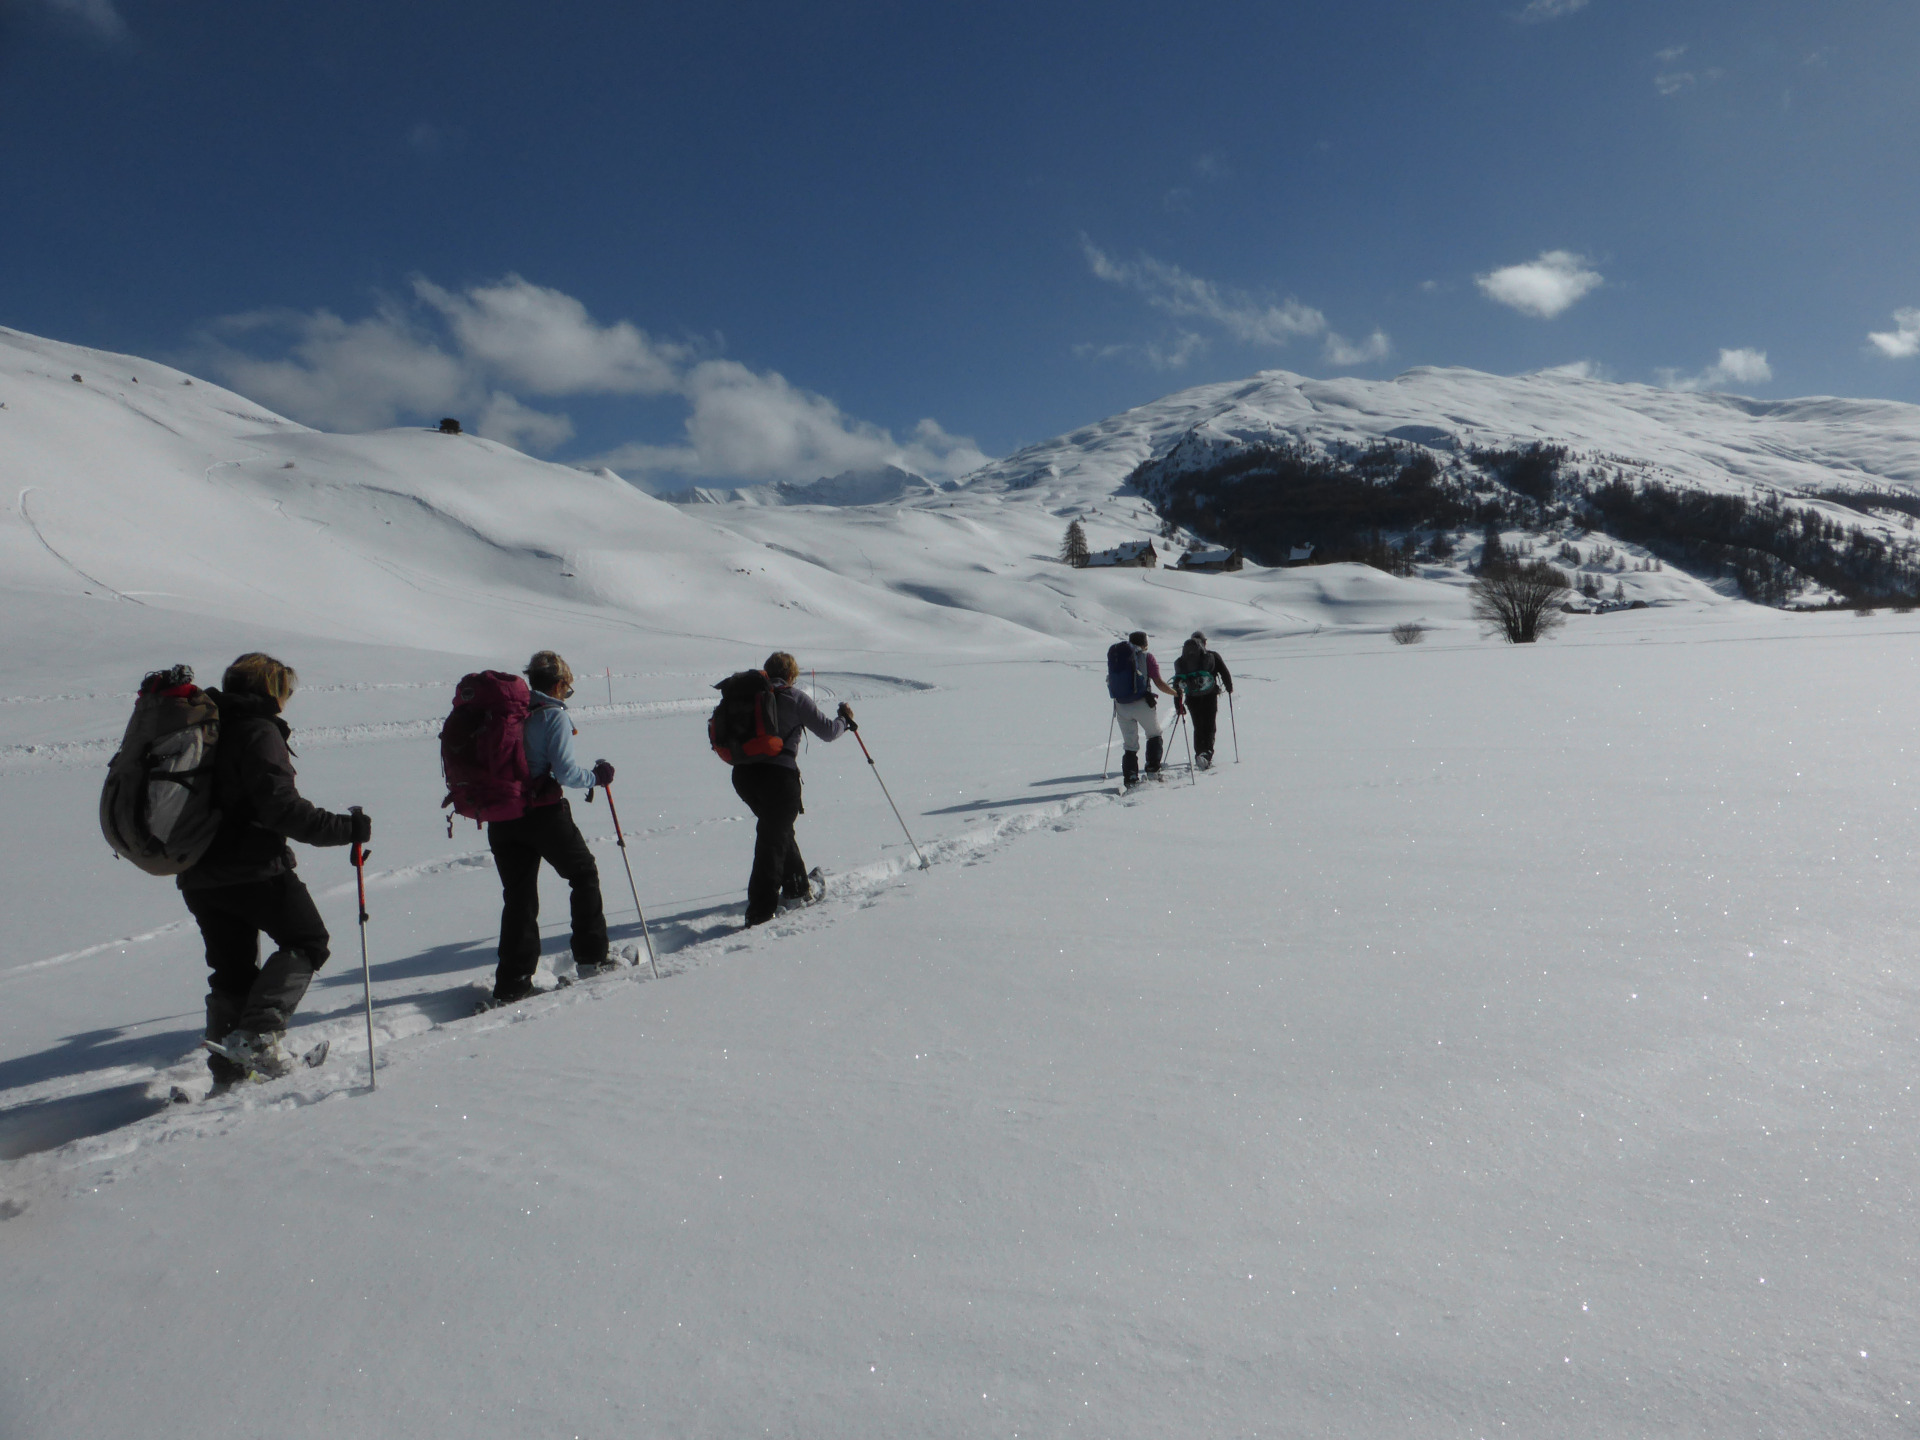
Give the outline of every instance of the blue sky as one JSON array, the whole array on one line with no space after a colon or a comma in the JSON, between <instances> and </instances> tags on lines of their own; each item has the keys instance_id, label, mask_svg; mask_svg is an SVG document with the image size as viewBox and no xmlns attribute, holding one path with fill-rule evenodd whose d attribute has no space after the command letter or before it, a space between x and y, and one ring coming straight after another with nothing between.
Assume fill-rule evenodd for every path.
<instances>
[{"instance_id":1,"label":"blue sky","mask_svg":"<svg viewBox=\"0 0 1920 1440\"><path fill-rule=\"evenodd\" d=\"M1425 363L1509 372L1580 363L1609 378L1784 395L1920 395L1920 10L1908 0L1501 0L1275 3L657 4L195 0L0 0L0 325L188 364L311 424L359 429L454 415L533 451L654 480L802 478L892 458L941 475L1185 386L1273 368L1382 377Z\"/></svg>"}]
</instances>

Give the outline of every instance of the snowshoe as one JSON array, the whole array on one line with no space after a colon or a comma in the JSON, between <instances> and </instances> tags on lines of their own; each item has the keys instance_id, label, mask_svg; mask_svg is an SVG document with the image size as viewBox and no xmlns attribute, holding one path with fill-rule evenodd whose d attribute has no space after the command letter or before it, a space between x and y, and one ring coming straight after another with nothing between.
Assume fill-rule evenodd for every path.
<instances>
[{"instance_id":1,"label":"snowshoe","mask_svg":"<svg viewBox=\"0 0 1920 1440\"><path fill-rule=\"evenodd\" d=\"M204 1048L244 1071L250 1079L277 1079L291 1073L294 1065L279 1044L279 1036L274 1034L234 1030L219 1041L209 1039L202 1042Z\"/></svg>"},{"instance_id":2,"label":"snowshoe","mask_svg":"<svg viewBox=\"0 0 1920 1440\"><path fill-rule=\"evenodd\" d=\"M493 993L479 1002L473 1012L475 1016L516 1004L538 993L533 985L527 984L513 990L503 992L496 989Z\"/></svg>"}]
</instances>

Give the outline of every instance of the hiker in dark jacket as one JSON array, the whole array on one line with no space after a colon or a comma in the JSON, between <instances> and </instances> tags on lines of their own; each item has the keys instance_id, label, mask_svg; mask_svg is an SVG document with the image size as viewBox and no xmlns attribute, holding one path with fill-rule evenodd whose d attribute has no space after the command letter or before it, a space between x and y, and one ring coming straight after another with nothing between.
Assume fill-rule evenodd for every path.
<instances>
[{"instance_id":1,"label":"hiker in dark jacket","mask_svg":"<svg viewBox=\"0 0 1920 1440\"><path fill-rule=\"evenodd\" d=\"M1223 658L1208 648L1207 635L1197 630L1185 643L1175 670L1174 687L1181 695L1192 721L1196 764L1203 769L1210 767L1215 746L1218 700L1222 691L1230 695L1233 689L1232 677Z\"/></svg>"},{"instance_id":2,"label":"hiker in dark jacket","mask_svg":"<svg viewBox=\"0 0 1920 1440\"><path fill-rule=\"evenodd\" d=\"M538 868L543 860L570 884L571 950L581 976L594 975L612 966L596 861L572 817L564 789L610 785L615 768L603 758L588 769L578 764L573 747L574 729L564 703L573 691L573 671L555 651L535 653L525 670L533 695L523 734L528 766L528 798L525 812L517 819L489 822L488 841L504 891L493 999L503 1005L530 996L540 955Z\"/></svg>"},{"instance_id":3,"label":"hiker in dark jacket","mask_svg":"<svg viewBox=\"0 0 1920 1440\"><path fill-rule=\"evenodd\" d=\"M778 731L783 743L779 754L734 765L732 772L733 787L757 818L756 840L744 923L752 927L775 917L781 900L803 903L813 898L811 882L794 834L795 819L804 812L797 748L803 728L829 743L845 733L854 716L851 707L843 701L830 721L805 692L792 687L800 669L794 656L778 651L767 658L764 669L774 691Z\"/></svg>"},{"instance_id":4,"label":"hiker in dark jacket","mask_svg":"<svg viewBox=\"0 0 1920 1440\"><path fill-rule=\"evenodd\" d=\"M231 1056L211 1055L208 1062L217 1086L226 1087L253 1073L272 1078L292 1068L279 1042L312 977L330 955L330 936L306 887L297 876L288 840L319 846L339 846L369 839L372 827L366 814L340 815L320 809L298 795L283 709L298 683L294 670L265 654L249 652L226 669L220 690L209 692L219 709L220 735L215 751L213 801L222 818L215 838L200 860L176 881L202 933L210 972L205 1034ZM264 931L277 947L263 965L259 959L259 936Z\"/></svg>"}]
</instances>

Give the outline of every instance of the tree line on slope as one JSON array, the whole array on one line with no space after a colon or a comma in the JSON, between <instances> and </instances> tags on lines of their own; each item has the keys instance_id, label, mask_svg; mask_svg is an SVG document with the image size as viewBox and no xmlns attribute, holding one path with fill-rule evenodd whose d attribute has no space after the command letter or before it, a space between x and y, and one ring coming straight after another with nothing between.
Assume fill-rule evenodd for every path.
<instances>
[{"instance_id":1,"label":"tree line on slope","mask_svg":"<svg viewBox=\"0 0 1920 1440\"><path fill-rule=\"evenodd\" d=\"M1478 447L1442 464L1430 449L1385 441L1321 449L1287 441L1245 446L1197 466L1168 457L1141 464L1128 483L1154 499L1164 517L1215 544L1236 546L1261 565L1284 564L1297 546L1314 545L1314 561L1359 561L1396 574L1410 574L1422 552L1441 560L1452 552L1450 533L1468 526L1547 529L1571 525L1602 530L1705 578L1732 577L1749 600L1780 607L1809 586L1824 587L1854 603L1920 600L1920 548L1772 493L1756 500L1632 475L1628 464L1577 466L1566 446ZM1808 497L1863 513L1876 508L1920 515L1920 498L1886 492L1833 489Z\"/></svg>"}]
</instances>

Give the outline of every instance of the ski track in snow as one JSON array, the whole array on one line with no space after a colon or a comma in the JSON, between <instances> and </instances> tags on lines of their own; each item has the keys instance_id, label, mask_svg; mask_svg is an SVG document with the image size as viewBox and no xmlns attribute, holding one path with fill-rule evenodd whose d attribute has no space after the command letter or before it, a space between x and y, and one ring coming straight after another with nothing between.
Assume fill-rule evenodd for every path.
<instances>
[{"instance_id":1,"label":"ski track in snow","mask_svg":"<svg viewBox=\"0 0 1920 1440\"><path fill-rule=\"evenodd\" d=\"M366 1086L366 1028L358 998L333 1017L296 1024L287 1034L288 1053L302 1054L324 1040L330 1045L326 1063L277 1081L244 1085L220 1098L175 1104L148 1118L1 1163L0 1217L23 1212L28 1196L51 1188L59 1194L109 1183L127 1173L110 1168L152 1147L228 1133L255 1113L283 1111L346 1097ZM739 926L734 907L665 911L649 920L663 981L778 939L835 924L852 906L864 908L920 871L909 853L826 875L821 899L748 932ZM513 1006L437 1020L432 1012L480 1002L485 986L460 986L374 1007L378 1068L409 1064L417 1054L475 1033L540 1021L607 996L616 985L652 982L643 944L638 964L606 976L547 989ZM1068 830L1078 813L1099 802L1136 806L1150 802L1157 788L1125 793L1105 789L1052 802L920 845L929 866L989 861L1013 841L1039 830ZM203 1097L209 1082L202 1052L196 1049L172 1066L115 1065L14 1088L0 1097L0 1115L34 1104L143 1082L156 1103L177 1090ZM368 875L369 892L492 866L491 852L481 851ZM189 923L184 920L0 972L1 981L177 933ZM1170 764L1165 785L1186 784L1186 776ZM321 893L353 891L351 882ZM612 837L594 837L590 843L612 845Z\"/></svg>"}]
</instances>

